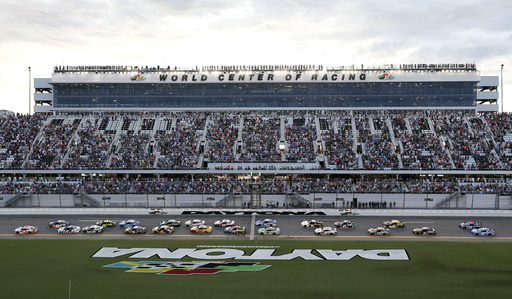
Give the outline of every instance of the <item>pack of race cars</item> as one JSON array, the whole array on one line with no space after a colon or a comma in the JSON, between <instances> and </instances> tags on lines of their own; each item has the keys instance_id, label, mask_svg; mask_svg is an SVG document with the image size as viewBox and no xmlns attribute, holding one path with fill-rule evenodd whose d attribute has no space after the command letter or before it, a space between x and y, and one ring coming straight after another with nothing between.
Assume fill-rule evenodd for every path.
<instances>
[{"instance_id":1,"label":"pack of race cars","mask_svg":"<svg viewBox=\"0 0 512 299\"><path fill-rule=\"evenodd\" d=\"M109 228L122 227L124 234L145 234L148 230L141 222L133 219L124 220L119 222L107 219L98 221L93 224L82 227L76 225L72 225L69 221L59 219L48 224L48 228L56 228L58 234L77 234L81 232L85 234L93 234L102 233ZM206 221L198 219L192 219L184 222L185 226L189 228L190 233L197 234L208 234L212 233L214 227L222 228L225 234L238 234L245 235L247 231L245 226L237 225L234 220L222 219L214 222L212 226L206 225ZM306 228L313 228L314 235L338 235L338 229L348 229L357 227L355 221L351 220L342 220L336 221L331 225L326 225L321 221L315 219L300 221L300 226ZM367 230L367 234L373 236L390 236L393 229L405 228L405 222L395 219L387 221L384 221L381 226L372 227ZM256 233L259 235L280 235L281 231L275 219L261 219L254 222L257 227ZM494 236L496 231L492 228L484 227L479 221L468 221L459 224L459 228L468 230L475 236ZM161 222L150 230L155 234L172 234L175 230L175 228L181 226L181 220L171 219ZM423 226L411 229L414 235L434 236L438 233L434 227ZM15 234L34 234L38 232L38 228L30 225L15 228Z\"/></svg>"}]
</instances>

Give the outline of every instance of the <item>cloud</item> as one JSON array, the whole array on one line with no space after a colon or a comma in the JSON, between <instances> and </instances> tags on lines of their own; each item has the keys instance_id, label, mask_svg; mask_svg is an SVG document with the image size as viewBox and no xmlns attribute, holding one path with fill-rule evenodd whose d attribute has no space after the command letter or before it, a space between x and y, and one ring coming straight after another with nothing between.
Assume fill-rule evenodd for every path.
<instances>
[{"instance_id":1,"label":"cloud","mask_svg":"<svg viewBox=\"0 0 512 299\"><path fill-rule=\"evenodd\" d=\"M474 0L388 1L288 0L281 1L269 0L172 0L168 1L98 0L69 1L63 0L29 0L23 1L3 0L0 15L0 64L13 72L9 78L0 83L0 89L9 94L8 98L25 99L27 91L27 66L32 65L34 76L49 77L55 64L179 65L184 66L230 64L272 64L377 65L389 63L443 63L476 62L483 75L499 75L499 67L503 62L506 68L512 65L510 47L512 40L512 26L508 15L512 8L512 1L499 0L483 2ZM18 101L1 101L2 106L17 111L27 111L26 105L14 106ZM505 72L505 88L512 84Z\"/></svg>"}]
</instances>

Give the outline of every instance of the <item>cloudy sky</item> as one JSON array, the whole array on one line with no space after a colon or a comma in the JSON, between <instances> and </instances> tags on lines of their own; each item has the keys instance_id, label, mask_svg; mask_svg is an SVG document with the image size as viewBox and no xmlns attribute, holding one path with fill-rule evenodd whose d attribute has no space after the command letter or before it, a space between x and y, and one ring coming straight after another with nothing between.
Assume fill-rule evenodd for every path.
<instances>
[{"instance_id":1,"label":"cloudy sky","mask_svg":"<svg viewBox=\"0 0 512 299\"><path fill-rule=\"evenodd\" d=\"M504 111L512 111L512 70L512 33L512 0L430 0L426 1L408 0L359 0L163 0L0 0L0 62L3 78L0 82L0 108L21 113L29 113L29 65L32 78L50 77L55 65L165 65L191 67L208 65L311 64L328 66L341 65L373 65L411 63L476 63L482 75L499 75L504 63Z\"/></svg>"}]
</instances>

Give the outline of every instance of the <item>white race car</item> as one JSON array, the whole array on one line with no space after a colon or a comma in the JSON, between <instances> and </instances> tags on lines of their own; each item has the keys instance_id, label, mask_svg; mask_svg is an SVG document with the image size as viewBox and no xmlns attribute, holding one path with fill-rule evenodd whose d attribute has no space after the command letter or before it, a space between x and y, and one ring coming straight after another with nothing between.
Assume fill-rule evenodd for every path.
<instances>
[{"instance_id":1,"label":"white race car","mask_svg":"<svg viewBox=\"0 0 512 299\"><path fill-rule=\"evenodd\" d=\"M319 228L323 227L323 223L320 221L316 220L312 219L314 220L309 220L303 221L301 222L301 226L306 227L312 227Z\"/></svg>"},{"instance_id":2,"label":"white race car","mask_svg":"<svg viewBox=\"0 0 512 299\"><path fill-rule=\"evenodd\" d=\"M334 227L349 228L355 228L356 226L356 225L354 221L347 220L343 220L341 221L337 221L334 223Z\"/></svg>"},{"instance_id":3,"label":"white race car","mask_svg":"<svg viewBox=\"0 0 512 299\"><path fill-rule=\"evenodd\" d=\"M95 225L92 225L84 227L82 229L83 234L84 233L101 233L106 229L102 226Z\"/></svg>"},{"instance_id":4,"label":"white race car","mask_svg":"<svg viewBox=\"0 0 512 299\"><path fill-rule=\"evenodd\" d=\"M190 227L201 225L204 225L205 223L205 221L204 220L194 219L193 220L189 220L185 222L185 226Z\"/></svg>"},{"instance_id":5,"label":"white race car","mask_svg":"<svg viewBox=\"0 0 512 299\"><path fill-rule=\"evenodd\" d=\"M25 226L16 228L15 230L15 234L33 234L37 233L38 229L38 228L34 226L27 225Z\"/></svg>"},{"instance_id":6,"label":"white race car","mask_svg":"<svg viewBox=\"0 0 512 299\"><path fill-rule=\"evenodd\" d=\"M215 227L224 227L231 226L235 225L235 221L234 220L224 219L223 220L215 221L214 224Z\"/></svg>"},{"instance_id":7,"label":"white race car","mask_svg":"<svg viewBox=\"0 0 512 299\"><path fill-rule=\"evenodd\" d=\"M80 232L80 227L75 225L70 225L68 226L60 227L57 232L60 234L75 234Z\"/></svg>"},{"instance_id":8,"label":"white race car","mask_svg":"<svg viewBox=\"0 0 512 299\"><path fill-rule=\"evenodd\" d=\"M371 228L367 230L367 233L370 235L389 235L390 233L389 229L384 227L377 227L375 228Z\"/></svg>"},{"instance_id":9,"label":"white race car","mask_svg":"<svg viewBox=\"0 0 512 299\"><path fill-rule=\"evenodd\" d=\"M329 227L321 227L323 228L319 228L315 229L315 234L318 235L335 235L337 234L337 230L335 228Z\"/></svg>"},{"instance_id":10,"label":"white race car","mask_svg":"<svg viewBox=\"0 0 512 299\"><path fill-rule=\"evenodd\" d=\"M68 226L70 223L68 221L64 220L58 220L49 223L48 227L53 228L60 228L66 226Z\"/></svg>"}]
</instances>

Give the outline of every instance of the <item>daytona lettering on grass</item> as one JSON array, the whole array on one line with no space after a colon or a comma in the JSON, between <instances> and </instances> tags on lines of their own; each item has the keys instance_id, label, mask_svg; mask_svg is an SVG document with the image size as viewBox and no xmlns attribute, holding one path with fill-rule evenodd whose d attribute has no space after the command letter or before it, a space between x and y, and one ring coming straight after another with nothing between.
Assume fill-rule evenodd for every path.
<instances>
[{"instance_id":1,"label":"daytona lettering on grass","mask_svg":"<svg viewBox=\"0 0 512 299\"><path fill-rule=\"evenodd\" d=\"M131 255L127 258L142 259L150 258L155 256L164 259L182 259L187 257L196 259L205 260L233 259L238 260L292 260L297 258L301 258L305 260L350 260L356 257L372 260L410 260L408 255L405 249L381 249L373 250L355 249L343 250L321 249L296 249L289 253L279 255L275 253L276 249L256 249L251 254L247 254L244 250L228 248L213 248L207 249L185 248L179 248L172 251L167 248L131 248L103 247L91 257L100 258L113 258L127 255Z\"/></svg>"}]
</instances>

